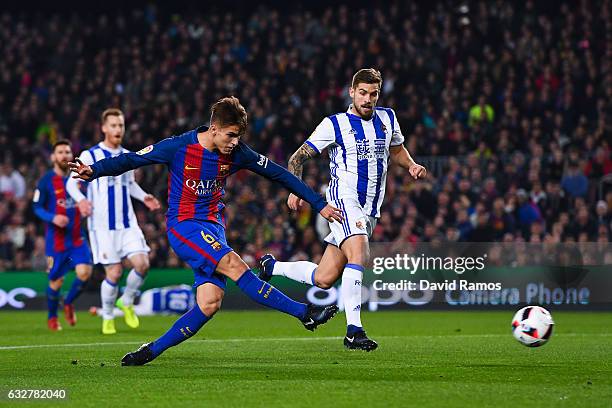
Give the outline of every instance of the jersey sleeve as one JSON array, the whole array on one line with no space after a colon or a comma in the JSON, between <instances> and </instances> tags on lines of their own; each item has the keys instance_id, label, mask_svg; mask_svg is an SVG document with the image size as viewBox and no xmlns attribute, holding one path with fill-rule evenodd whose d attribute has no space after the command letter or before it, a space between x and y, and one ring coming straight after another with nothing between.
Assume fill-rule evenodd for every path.
<instances>
[{"instance_id":1,"label":"jersey sleeve","mask_svg":"<svg viewBox=\"0 0 612 408\"><path fill-rule=\"evenodd\" d=\"M389 108L387 111L390 120L392 124L392 135L391 139L390 146L398 146L403 144L405 139L403 135L398 121L397 116L393 110Z\"/></svg>"},{"instance_id":2,"label":"jersey sleeve","mask_svg":"<svg viewBox=\"0 0 612 408\"><path fill-rule=\"evenodd\" d=\"M308 145L314 149L318 153L320 153L326 148L335 142L335 131L332 123L329 118L325 118L316 128L310 136L304 143Z\"/></svg>"},{"instance_id":3,"label":"jersey sleeve","mask_svg":"<svg viewBox=\"0 0 612 408\"><path fill-rule=\"evenodd\" d=\"M233 159L233 163L236 167L247 169L268 179L277 182L296 195L306 201L319 213L327 204L324 198L319 194L315 192L301 180L281 166L270 160L266 157L254 151L244 143L240 142L234 155Z\"/></svg>"},{"instance_id":4,"label":"jersey sleeve","mask_svg":"<svg viewBox=\"0 0 612 408\"><path fill-rule=\"evenodd\" d=\"M33 201L34 211L35 215L44 221L51 223L55 215L55 214L47 210L45 206L49 197L49 193L48 189L46 185L43 181L45 179L41 179L38 184L33 196Z\"/></svg>"},{"instance_id":5,"label":"jersey sleeve","mask_svg":"<svg viewBox=\"0 0 612 408\"><path fill-rule=\"evenodd\" d=\"M136 152L132 152L124 153L114 157L110 157L99 161L91 165L93 172L92 177L86 181L91 181L97 178L107 176L116 176L137 168L153 164L170 164L176 152L180 146L180 139L176 137L169 137L157 143L146 147Z\"/></svg>"}]
</instances>

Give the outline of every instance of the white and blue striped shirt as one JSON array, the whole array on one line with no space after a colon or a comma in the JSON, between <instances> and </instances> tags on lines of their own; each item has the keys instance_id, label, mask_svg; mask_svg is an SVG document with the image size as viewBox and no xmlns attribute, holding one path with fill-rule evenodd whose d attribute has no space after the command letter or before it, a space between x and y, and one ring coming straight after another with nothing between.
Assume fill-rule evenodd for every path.
<instances>
[{"instance_id":1,"label":"white and blue striped shirt","mask_svg":"<svg viewBox=\"0 0 612 408\"><path fill-rule=\"evenodd\" d=\"M333 201L345 198L352 198L358 201L368 215L378 218L384 197L389 156L389 147L403 144L404 139L394 111L389 108L377 107L370 120L365 120L358 116L351 113L351 107L344 113L339 113L325 118L318 126L305 143L309 145L319 153L329 147L331 177L326 196L328 201Z\"/></svg>"},{"instance_id":2,"label":"white and blue striped shirt","mask_svg":"<svg viewBox=\"0 0 612 408\"><path fill-rule=\"evenodd\" d=\"M133 169L119 176L101 177L87 184L87 199L92 203L93 211L88 223L88 230L117 230L137 226L137 221L131 201L131 196L142 201L146 194L135 181ZM79 158L84 164L89 165L108 157L113 157L130 151L121 147L117 149L111 149L101 142L91 148L82 152ZM72 181L67 184L67 191L77 202L86 197L79 190L75 180L71 178Z\"/></svg>"}]
</instances>

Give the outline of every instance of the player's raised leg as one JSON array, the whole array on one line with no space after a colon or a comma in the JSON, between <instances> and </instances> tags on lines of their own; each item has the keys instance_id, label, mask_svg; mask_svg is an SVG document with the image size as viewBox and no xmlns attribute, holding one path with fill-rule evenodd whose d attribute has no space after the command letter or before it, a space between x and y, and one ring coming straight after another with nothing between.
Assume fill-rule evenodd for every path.
<instances>
[{"instance_id":1,"label":"player's raised leg","mask_svg":"<svg viewBox=\"0 0 612 408\"><path fill-rule=\"evenodd\" d=\"M347 262L346 256L334 245L328 245L318 265L315 263L307 261L284 262L276 260L272 254L266 254L258 260L259 266L259 278L268 282L272 276L283 276L296 281L319 287L323 289L329 289L340 277Z\"/></svg>"},{"instance_id":2,"label":"player's raised leg","mask_svg":"<svg viewBox=\"0 0 612 408\"><path fill-rule=\"evenodd\" d=\"M129 353L124 356L121 362L123 366L130 366L143 365L153 360L169 348L179 344L196 334L212 317L219 310L224 293L222 288L210 282L207 282L197 287L196 298L197 304L191 309L179 318L167 332L155 341L144 345L134 352Z\"/></svg>"},{"instance_id":3,"label":"player's raised leg","mask_svg":"<svg viewBox=\"0 0 612 408\"><path fill-rule=\"evenodd\" d=\"M128 274L126 281L126 286L123 295L117 300L116 305L118 307L123 311L126 324L131 328L135 328L139 327L139 320L134 310L133 304L136 296L145 279L149 269L149 261L147 253L136 253L129 257L129 259L133 267Z\"/></svg>"},{"instance_id":4,"label":"player's raised leg","mask_svg":"<svg viewBox=\"0 0 612 408\"><path fill-rule=\"evenodd\" d=\"M115 264L107 265L105 267L106 276L101 285L100 294L101 294L102 310L103 323L102 330L102 334L115 334L116 332L114 317L114 308L118 294L118 285L122 271L120 262Z\"/></svg>"},{"instance_id":5,"label":"player's raised leg","mask_svg":"<svg viewBox=\"0 0 612 408\"><path fill-rule=\"evenodd\" d=\"M64 300L64 315L67 322L73 327L76 323L76 316L73 302L81 293L85 282L90 278L92 271L92 265L89 263L78 263L75 268L76 276L67 295ZM87 261L91 263L91 260Z\"/></svg>"},{"instance_id":6,"label":"player's raised leg","mask_svg":"<svg viewBox=\"0 0 612 408\"><path fill-rule=\"evenodd\" d=\"M225 255L221 260L217 266L217 272L232 279L244 293L256 302L268 307L272 308L291 315L299 319L308 330L314 330L317 326L326 322L336 314L337 310L337 306L320 307L295 301L268 283L259 279L236 253L232 251Z\"/></svg>"},{"instance_id":7,"label":"player's raised leg","mask_svg":"<svg viewBox=\"0 0 612 408\"><path fill-rule=\"evenodd\" d=\"M367 337L362 325L360 316L361 306L361 289L364 267L369 257L369 247L367 235L354 235L345 239L341 249L331 244L327 246L319 265L307 261L289 262L276 261L270 253L259 259L260 269L260 276L269 277L276 275L281 275L300 282L316 286L328 290L342 275L341 294L344 304L347 322L347 332L344 343L347 348L370 351L377 348L377 343Z\"/></svg>"}]
</instances>

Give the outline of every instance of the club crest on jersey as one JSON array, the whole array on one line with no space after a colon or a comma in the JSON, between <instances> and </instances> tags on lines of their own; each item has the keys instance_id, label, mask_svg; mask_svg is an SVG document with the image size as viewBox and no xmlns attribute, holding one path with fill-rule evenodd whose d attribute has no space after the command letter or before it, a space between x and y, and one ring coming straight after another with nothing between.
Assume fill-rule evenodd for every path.
<instances>
[{"instance_id":1,"label":"club crest on jersey","mask_svg":"<svg viewBox=\"0 0 612 408\"><path fill-rule=\"evenodd\" d=\"M381 128L384 133L387 133L387 127L383 124L381 122Z\"/></svg>"},{"instance_id":2,"label":"club crest on jersey","mask_svg":"<svg viewBox=\"0 0 612 408\"><path fill-rule=\"evenodd\" d=\"M227 176L229 173L230 165L225 165L221 164L219 168L219 176Z\"/></svg>"},{"instance_id":3,"label":"club crest on jersey","mask_svg":"<svg viewBox=\"0 0 612 408\"><path fill-rule=\"evenodd\" d=\"M148 153L152 151L154 147L152 146L154 145L150 145L143 148L137 152L135 153L138 155L143 155Z\"/></svg>"}]
</instances>

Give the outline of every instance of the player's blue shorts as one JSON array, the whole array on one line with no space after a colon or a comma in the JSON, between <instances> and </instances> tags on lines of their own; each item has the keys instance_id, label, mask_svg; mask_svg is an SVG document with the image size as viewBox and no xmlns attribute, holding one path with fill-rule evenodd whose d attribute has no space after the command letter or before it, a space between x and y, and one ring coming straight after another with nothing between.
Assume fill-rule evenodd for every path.
<instances>
[{"instance_id":1,"label":"player's blue shorts","mask_svg":"<svg viewBox=\"0 0 612 408\"><path fill-rule=\"evenodd\" d=\"M169 242L175 252L183 261L187 262L194 271L194 282L193 287L196 288L205 283L212 283L224 290L226 286L226 277L216 272L215 271L218 263L224 255L232 251L232 248L227 245L224 227L216 223L203 221L189 220L185 220L168 229L168 234Z\"/></svg>"},{"instance_id":2,"label":"player's blue shorts","mask_svg":"<svg viewBox=\"0 0 612 408\"><path fill-rule=\"evenodd\" d=\"M92 264L92 256L88 244L84 244L80 246L71 248L59 253L48 255L48 269L49 271L48 280L55 280L63 277L66 273L77 265L82 264Z\"/></svg>"}]
</instances>

